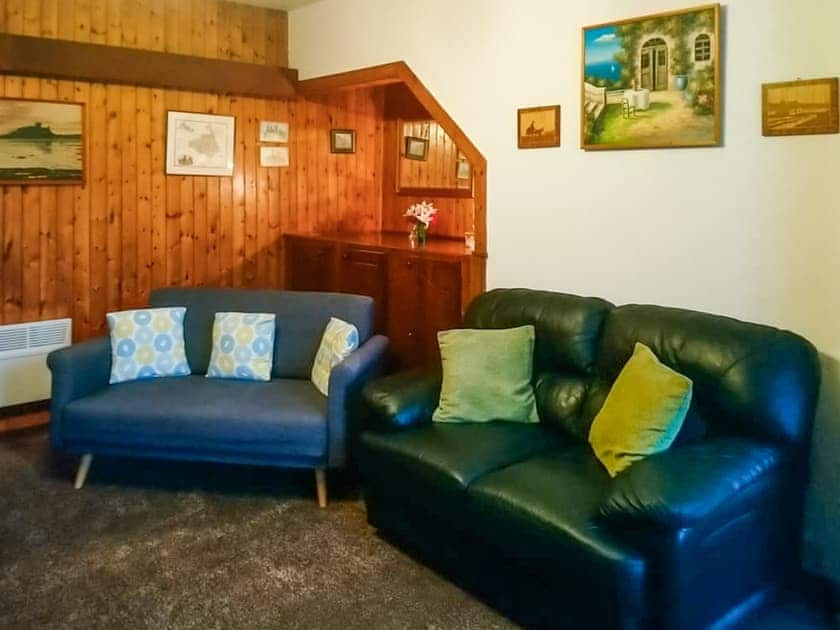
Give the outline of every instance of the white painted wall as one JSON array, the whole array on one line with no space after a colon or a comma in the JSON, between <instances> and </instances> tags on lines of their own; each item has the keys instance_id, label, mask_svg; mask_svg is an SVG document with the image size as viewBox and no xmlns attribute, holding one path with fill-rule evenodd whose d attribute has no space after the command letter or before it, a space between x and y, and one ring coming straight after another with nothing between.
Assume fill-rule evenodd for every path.
<instances>
[{"instance_id":1,"label":"white painted wall","mask_svg":"<svg viewBox=\"0 0 840 630\"><path fill-rule=\"evenodd\" d=\"M724 148L583 153L579 148L579 102L582 26L699 4L682 0L591 0L584 2L532 0L325 0L290 13L291 64L305 78L404 59L488 158L489 287L530 286L605 297L617 303L647 302L699 309L790 328L810 338L821 351L825 366L824 393L815 437L814 476L809 504L806 553L809 567L840 577L840 406L840 135L770 139L760 136L760 83L840 75L840 2L821 0L730 0L723 11L724 107ZM516 149L516 108L557 103L563 106L561 148L521 151Z\"/></svg>"}]
</instances>

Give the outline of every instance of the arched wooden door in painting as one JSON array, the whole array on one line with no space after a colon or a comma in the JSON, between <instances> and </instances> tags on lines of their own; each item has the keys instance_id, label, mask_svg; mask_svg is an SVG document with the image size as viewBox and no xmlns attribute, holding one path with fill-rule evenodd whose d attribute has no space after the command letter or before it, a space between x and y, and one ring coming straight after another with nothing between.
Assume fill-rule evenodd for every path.
<instances>
[{"instance_id":1,"label":"arched wooden door in painting","mask_svg":"<svg viewBox=\"0 0 840 630\"><path fill-rule=\"evenodd\" d=\"M641 52L641 88L655 91L668 89L668 50L666 42L660 38L656 38L647 41L643 46Z\"/></svg>"}]
</instances>

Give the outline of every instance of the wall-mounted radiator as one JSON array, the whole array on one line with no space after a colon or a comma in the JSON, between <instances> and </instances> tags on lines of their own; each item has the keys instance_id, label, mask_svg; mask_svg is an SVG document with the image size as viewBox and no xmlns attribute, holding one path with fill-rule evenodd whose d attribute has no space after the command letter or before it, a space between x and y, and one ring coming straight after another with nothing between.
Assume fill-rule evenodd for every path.
<instances>
[{"instance_id":1,"label":"wall-mounted radiator","mask_svg":"<svg viewBox=\"0 0 840 630\"><path fill-rule=\"evenodd\" d=\"M50 397L51 378L46 363L46 356L53 350L70 345L72 334L72 319L58 319L45 321L0 326L0 408L25 403L45 400Z\"/></svg>"}]
</instances>

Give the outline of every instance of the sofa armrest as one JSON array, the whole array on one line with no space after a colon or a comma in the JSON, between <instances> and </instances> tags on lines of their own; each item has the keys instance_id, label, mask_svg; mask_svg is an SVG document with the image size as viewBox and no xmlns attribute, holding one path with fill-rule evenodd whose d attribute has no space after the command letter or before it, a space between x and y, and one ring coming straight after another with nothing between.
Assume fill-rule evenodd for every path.
<instances>
[{"instance_id":1,"label":"sofa armrest","mask_svg":"<svg viewBox=\"0 0 840 630\"><path fill-rule=\"evenodd\" d=\"M110 380L111 362L111 349L109 337L103 336L51 352L47 358L47 364L52 374L52 384L50 430L51 440L54 447L61 448L61 428L62 414L65 406L74 400L87 396L107 386Z\"/></svg>"},{"instance_id":2,"label":"sofa armrest","mask_svg":"<svg viewBox=\"0 0 840 630\"><path fill-rule=\"evenodd\" d=\"M778 479L775 474L788 460L787 453L780 448L744 439L722 438L684 447L672 449L637 462L613 480L612 485L600 510L602 516L609 521L627 524L640 523L668 529L691 527L711 517L724 506L735 507L736 502L751 503L757 493L762 495L762 488Z\"/></svg>"},{"instance_id":3,"label":"sofa armrest","mask_svg":"<svg viewBox=\"0 0 840 630\"><path fill-rule=\"evenodd\" d=\"M343 466L346 461L346 446L348 425L353 419L359 406L360 392L365 383L379 374L388 344L388 339L380 334L372 337L340 363L334 366L330 374L328 390L328 465L333 468Z\"/></svg>"},{"instance_id":4,"label":"sofa armrest","mask_svg":"<svg viewBox=\"0 0 840 630\"><path fill-rule=\"evenodd\" d=\"M404 372L377 379L366 386L363 393L364 399L370 411L371 429L383 431L394 431L431 422L433 414L439 402L442 378L440 369L419 369Z\"/></svg>"}]
</instances>

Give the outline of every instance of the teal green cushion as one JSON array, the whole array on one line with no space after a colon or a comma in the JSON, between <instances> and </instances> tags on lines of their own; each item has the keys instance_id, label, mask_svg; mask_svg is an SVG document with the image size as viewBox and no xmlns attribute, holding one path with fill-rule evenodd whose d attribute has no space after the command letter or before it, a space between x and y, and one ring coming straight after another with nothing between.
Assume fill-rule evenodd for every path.
<instances>
[{"instance_id":1,"label":"teal green cushion","mask_svg":"<svg viewBox=\"0 0 840 630\"><path fill-rule=\"evenodd\" d=\"M438 332L438 340L441 354L443 378L439 405L432 418L436 422L484 422L498 420L517 422L539 422L531 379L532 378L535 331L532 325L506 329L462 329Z\"/></svg>"}]
</instances>

